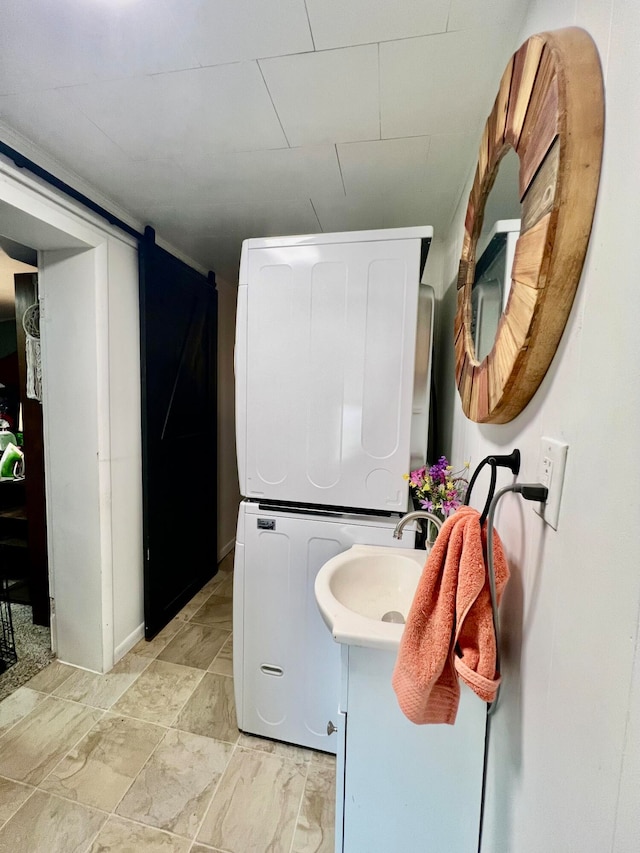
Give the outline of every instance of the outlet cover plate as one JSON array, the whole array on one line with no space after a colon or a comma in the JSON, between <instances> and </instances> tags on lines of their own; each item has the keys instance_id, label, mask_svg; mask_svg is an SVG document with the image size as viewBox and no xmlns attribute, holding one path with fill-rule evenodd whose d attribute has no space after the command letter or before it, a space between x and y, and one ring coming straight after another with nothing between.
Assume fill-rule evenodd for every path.
<instances>
[{"instance_id":1,"label":"outlet cover plate","mask_svg":"<svg viewBox=\"0 0 640 853\"><path fill-rule=\"evenodd\" d=\"M534 511L543 518L543 520L557 531L560 506L567 458L568 444L551 438L541 437L538 469L538 480L550 490L546 504L540 503L534 506Z\"/></svg>"}]
</instances>

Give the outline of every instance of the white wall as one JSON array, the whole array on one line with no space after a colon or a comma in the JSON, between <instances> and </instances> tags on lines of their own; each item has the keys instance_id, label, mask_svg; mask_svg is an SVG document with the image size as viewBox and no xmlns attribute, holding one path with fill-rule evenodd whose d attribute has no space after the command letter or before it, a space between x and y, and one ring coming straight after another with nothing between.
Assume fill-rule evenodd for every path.
<instances>
[{"instance_id":1,"label":"white wall","mask_svg":"<svg viewBox=\"0 0 640 853\"><path fill-rule=\"evenodd\" d=\"M56 601L55 621L59 658L98 671L103 671L104 632L111 629L110 602L103 602L103 584L110 581L110 566L102 564L102 526L100 492L100 441L97 416L99 391L96 328L86 318L97 318L97 279L101 267L106 267L106 249L104 245L94 249L81 251L60 249L41 252L39 286L42 309L41 330L43 357L43 406L47 499L48 547L53 582L51 592Z\"/></svg>"},{"instance_id":2,"label":"white wall","mask_svg":"<svg viewBox=\"0 0 640 853\"><path fill-rule=\"evenodd\" d=\"M142 517L140 359L138 266L138 248L110 237L108 243L109 391L111 415L109 463L111 479L114 623L113 628L114 657L117 661L143 633Z\"/></svg>"},{"instance_id":3,"label":"white wall","mask_svg":"<svg viewBox=\"0 0 640 853\"><path fill-rule=\"evenodd\" d=\"M101 672L108 669L143 633L141 445L137 246L105 234L103 242L94 249L49 250L40 252L40 293L43 306L42 321L44 413L49 559L52 570L51 593L56 600L55 621L58 657L63 661Z\"/></svg>"},{"instance_id":4,"label":"white wall","mask_svg":"<svg viewBox=\"0 0 640 853\"><path fill-rule=\"evenodd\" d=\"M468 187L458 209L447 246L444 281L449 283L441 307L441 346L436 358L442 396L440 410L443 446L455 465L470 458L473 466L492 450L522 451L521 481L536 481L539 440L544 434L570 444L558 531L548 528L519 497L506 496L496 520L509 556L512 575L503 604L504 687L490 742L484 853L605 853L631 853L640 849L640 662L638 644L640 600L640 455L636 447L640 430L640 289L636 280L640 262L640 171L638 167L640 50L640 5L634 0L533 0L519 42L534 32L577 24L591 31L601 53L606 83L606 122L604 160L596 216L585 268L568 324L551 368L530 405L510 425L477 425L464 418L453 379L452 321L455 310L455 285ZM483 489L480 483L473 503L480 505Z\"/></svg>"}]
</instances>

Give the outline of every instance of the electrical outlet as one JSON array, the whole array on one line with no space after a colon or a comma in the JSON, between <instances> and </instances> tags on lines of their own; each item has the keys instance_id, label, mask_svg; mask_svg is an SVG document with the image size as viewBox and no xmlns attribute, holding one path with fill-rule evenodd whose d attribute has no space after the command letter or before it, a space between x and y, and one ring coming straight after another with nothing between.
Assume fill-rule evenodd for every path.
<instances>
[{"instance_id":1,"label":"electrical outlet","mask_svg":"<svg viewBox=\"0 0 640 853\"><path fill-rule=\"evenodd\" d=\"M549 489L547 503L540 503L533 509L541 518L557 531L559 513L566 463L568 444L553 439L541 437L538 471L538 478L540 483Z\"/></svg>"}]
</instances>

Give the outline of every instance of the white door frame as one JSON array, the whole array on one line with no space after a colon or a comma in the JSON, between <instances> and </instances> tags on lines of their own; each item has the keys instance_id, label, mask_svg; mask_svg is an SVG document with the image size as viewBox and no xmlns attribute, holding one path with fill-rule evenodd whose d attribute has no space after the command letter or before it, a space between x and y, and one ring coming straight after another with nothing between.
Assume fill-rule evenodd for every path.
<instances>
[{"instance_id":1,"label":"white door frame","mask_svg":"<svg viewBox=\"0 0 640 853\"><path fill-rule=\"evenodd\" d=\"M56 605L51 634L61 660L95 671L106 672L113 666L117 639L114 635L114 593L111 422L117 416L110 403L109 244L115 240L136 248L136 242L0 157L0 234L38 250L39 293L42 300L41 333L43 364L43 420L50 589ZM131 632L129 644L133 644L142 626ZM141 579L136 579L136 590L141 589ZM130 365L130 370L139 371L138 365ZM131 471L132 478L139 477L139 472Z\"/></svg>"}]
</instances>

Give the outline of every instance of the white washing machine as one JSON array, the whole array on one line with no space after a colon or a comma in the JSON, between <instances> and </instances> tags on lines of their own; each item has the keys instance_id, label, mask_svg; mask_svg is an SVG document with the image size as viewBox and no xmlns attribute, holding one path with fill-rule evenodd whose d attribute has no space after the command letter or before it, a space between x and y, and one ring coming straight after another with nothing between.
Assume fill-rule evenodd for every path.
<instances>
[{"instance_id":1,"label":"white washing machine","mask_svg":"<svg viewBox=\"0 0 640 853\"><path fill-rule=\"evenodd\" d=\"M336 752L336 737L327 733L327 722L336 718L340 687L340 646L334 642L318 610L314 594L315 578L322 564L357 543L412 548L415 534L408 526L401 541L392 538L398 518L301 511L246 501L240 504L235 557L233 621L234 679L238 726L242 731L328 752Z\"/></svg>"}]
</instances>

